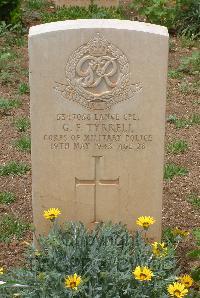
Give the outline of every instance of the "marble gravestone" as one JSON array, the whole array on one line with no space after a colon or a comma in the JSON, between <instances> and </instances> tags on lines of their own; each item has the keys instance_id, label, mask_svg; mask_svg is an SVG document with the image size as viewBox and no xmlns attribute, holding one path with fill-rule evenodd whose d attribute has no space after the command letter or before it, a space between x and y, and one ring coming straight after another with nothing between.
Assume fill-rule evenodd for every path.
<instances>
[{"instance_id":1,"label":"marble gravestone","mask_svg":"<svg viewBox=\"0 0 200 298\"><path fill-rule=\"evenodd\" d=\"M81 6L86 7L90 5L91 4L91 0L54 0L54 3L58 6ZM101 7L114 7L119 6L119 0L94 0L93 3Z\"/></svg>"},{"instance_id":2,"label":"marble gravestone","mask_svg":"<svg viewBox=\"0 0 200 298\"><path fill-rule=\"evenodd\" d=\"M155 239L160 239L161 231L162 190L164 145L165 109L168 48L168 33L165 27L138 22L114 20L79 20L52 23L35 26L30 29L29 39L31 106L32 138L32 169L33 209L34 223L37 234L42 234L48 231L50 223L43 218L43 211L51 207L59 208L62 213L59 218L60 222L67 221L81 221L88 226L104 221L123 222L131 231L136 228L135 222L138 217L143 215L155 217L156 222L150 230L150 236Z\"/></svg>"}]
</instances>

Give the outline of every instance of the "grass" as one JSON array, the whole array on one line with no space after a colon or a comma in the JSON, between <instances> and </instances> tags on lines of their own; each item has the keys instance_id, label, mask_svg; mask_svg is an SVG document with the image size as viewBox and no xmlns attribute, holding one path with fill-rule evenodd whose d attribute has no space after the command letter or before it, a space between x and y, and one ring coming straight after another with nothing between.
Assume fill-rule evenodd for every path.
<instances>
[{"instance_id":1,"label":"grass","mask_svg":"<svg viewBox=\"0 0 200 298\"><path fill-rule=\"evenodd\" d=\"M182 128L188 127L194 125L200 124L200 114L195 114L193 115L189 118L188 119L184 118L179 118L179 119L175 116L177 115L169 115L168 120L167 118L167 122L174 124L177 129Z\"/></svg>"},{"instance_id":2,"label":"grass","mask_svg":"<svg viewBox=\"0 0 200 298\"><path fill-rule=\"evenodd\" d=\"M12 72L10 71L6 71L2 70L0 73L0 82L4 85L6 85L13 82L14 78L14 76Z\"/></svg>"},{"instance_id":3,"label":"grass","mask_svg":"<svg viewBox=\"0 0 200 298\"><path fill-rule=\"evenodd\" d=\"M191 75L195 75L195 74L199 75L200 73L200 51L194 51L191 56L187 57L183 57L181 60L180 67L179 65L178 71L181 72L187 73Z\"/></svg>"},{"instance_id":4,"label":"grass","mask_svg":"<svg viewBox=\"0 0 200 298\"><path fill-rule=\"evenodd\" d=\"M200 196L196 193L191 193L191 194L187 196L187 201L193 205L195 207L199 209L200 209Z\"/></svg>"},{"instance_id":5,"label":"grass","mask_svg":"<svg viewBox=\"0 0 200 298\"><path fill-rule=\"evenodd\" d=\"M200 82L198 81L193 83L185 81L183 82L179 85L179 91L185 94L195 93L196 94L200 94Z\"/></svg>"},{"instance_id":6,"label":"grass","mask_svg":"<svg viewBox=\"0 0 200 298\"><path fill-rule=\"evenodd\" d=\"M167 164L165 165L164 174L164 179L167 180L171 180L176 176L184 176L188 174L188 170L186 168L173 164Z\"/></svg>"},{"instance_id":7,"label":"grass","mask_svg":"<svg viewBox=\"0 0 200 298\"><path fill-rule=\"evenodd\" d=\"M174 79L179 79L183 77L183 74L178 70L172 70L172 69L168 71L168 77Z\"/></svg>"},{"instance_id":8,"label":"grass","mask_svg":"<svg viewBox=\"0 0 200 298\"><path fill-rule=\"evenodd\" d=\"M188 147L188 145L186 141L184 140L176 140L167 145L167 150L169 153L176 154L185 153L187 151Z\"/></svg>"},{"instance_id":9,"label":"grass","mask_svg":"<svg viewBox=\"0 0 200 298\"><path fill-rule=\"evenodd\" d=\"M98 7L95 5L90 5L88 8L84 7L63 7L59 9L58 9L54 12L46 12L42 13L42 22L51 22L68 20L83 19L123 19L124 17L124 13L122 9L120 8L112 8Z\"/></svg>"},{"instance_id":10,"label":"grass","mask_svg":"<svg viewBox=\"0 0 200 298\"><path fill-rule=\"evenodd\" d=\"M26 172L30 170L30 166L26 164L22 163L14 162L13 161L4 165L0 165L0 176L17 175L22 175L26 173Z\"/></svg>"},{"instance_id":11,"label":"grass","mask_svg":"<svg viewBox=\"0 0 200 298\"><path fill-rule=\"evenodd\" d=\"M7 24L5 21L1 21L0 24L0 37L3 37L12 36L13 33L15 36L16 37L22 37L23 34L25 30L22 24L21 23L13 24L15 25L11 24Z\"/></svg>"},{"instance_id":12,"label":"grass","mask_svg":"<svg viewBox=\"0 0 200 298\"><path fill-rule=\"evenodd\" d=\"M30 93L29 92L29 87L27 83L20 83L20 84L18 88L18 93L21 95Z\"/></svg>"},{"instance_id":13,"label":"grass","mask_svg":"<svg viewBox=\"0 0 200 298\"><path fill-rule=\"evenodd\" d=\"M28 0L26 3L26 7L30 10L40 10L46 8L48 5L49 7L49 2L46 0Z\"/></svg>"},{"instance_id":14,"label":"grass","mask_svg":"<svg viewBox=\"0 0 200 298\"><path fill-rule=\"evenodd\" d=\"M0 59L0 69L3 69L7 68L8 64L14 60L15 59L15 55L12 50L8 47L4 47L6 48L1 48Z\"/></svg>"},{"instance_id":15,"label":"grass","mask_svg":"<svg viewBox=\"0 0 200 298\"><path fill-rule=\"evenodd\" d=\"M5 37L1 39L0 61L0 80L1 84L6 85L14 85L20 81L21 79L21 73L23 68L22 65L23 59L23 54L21 50L20 49L16 49L16 44L18 43L19 39L14 33L13 35L13 43L8 42ZM11 32L10 34L7 36L11 36Z\"/></svg>"},{"instance_id":16,"label":"grass","mask_svg":"<svg viewBox=\"0 0 200 298\"><path fill-rule=\"evenodd\" d=\"M180 64L178 68L174 70L169 70L168 73L168 77L173 79L178 79L182 78L184 74L195 75L199 75L200 73L200 51L194 51L191 56L181 58Z\"/></svg>"},{"instance_id":17,"label":"grass","mask_svg":"<svg viewBox=\"0 0 200 298\"><path fill-rule=\"evenodd\" d=\"M9 204L14 202L15 200L16 199L14 194L10 192L0 192L0 204Z\"/></svg>"},{"instance_id":18,"label":"grass","mask_svg":"<svg viewBox=\"0 0 200 298\"><path fill-rule=\"evenodd\" d=\"M2 115L6 115L9 114L9 113L12 109L17 108L21 106L21 101L17 99L9 100L10 99L0 98L0 112Z\"/></svg>"},{"instance_id":19,"label":"grass","mask_svg":"<svg viewBox=\"0 0 200 298\"><path fill-rule=\"evenodd\" d=\"M19 150L29 152L31 151L31 138L28 136L22 136L22 137L15 141L14 146L15 144L15 148L16 146Z\"/></svg>"},{"instance_id":20,"label":"grass","mask_svg":"<svg viewBox=\"0 0 200 298\"><path fill-rule=\"evenodd\" d=\"M194 100L193 103L193 104L197 106L200 105L200 99L196 99L198 100Z\"/></svg>"},{"instance_id":21,"label":"grass","mask_svg":"<svg viewBox=\"0 0 200 298\"><path fill-rule=\"evenodd\" d=\"M182 35L180 39L181 45L182 48L186 48L191 49L193 47L197 47L197 49L199 45L199 41L197 40L195 40L186 36Z\"/></svg>"},{"instance_id":22,"label":"grass","mask_svg":"<svg viewBox=\"0 0 200 298\"><path fill-rule=\"evenodd\" d=\"M18 131L21 132L26 132L30 127L30 122L29 118L25 117L20 117L22 118L17 118L19 119L15 120L14 124Z\"/></svg>"},{"instance_id":23,"label":"grass","mask_svg":"<svg viewBox=\"0 0 200 298\"><path fill-rule=\"evenodd\" d=\"M0 220L0 242L6 242L6 243L10 242L13 238L20 239L25 233L28 229L29 228L29 224L25 223L21 220L17 218L13 215L6 214L2 216Z\"/></svg>"},{"instance_id":24,"label":"grass","mask_svg":"<svg viewBox=\"0 0 200 298\"><path fill-rule=\"evenodd\" d=\"M28 77L29 75L29 69L28 68L24 68L21 70L21 74L24 76Z\"/></svg>"},{"instance_id":25,"label":"grass","mask_svg":"<svg viewBox=\"0 0 200 298\"><path fill-rule=\"evenodd\" d=\"M24 47L27 43L26 37L11 33L8 32L6 36L4 38L4 42L7 46L11 46L11 47L15 46L20 47Z\"/></svg>"},{"instance_id":26,"label":"grass","mask_svg":"<svg viewBox=\"0 0 200 298\"><path fill-rule=\"evenodd\" d=\"M21 66L19 62L20 54L16 53L18 52L16 51L10 47L6 46L6 47L1 48L0 57L0 82L4 85L12 84L19 80L21 70Z\"/></svg>"}]
</instances>

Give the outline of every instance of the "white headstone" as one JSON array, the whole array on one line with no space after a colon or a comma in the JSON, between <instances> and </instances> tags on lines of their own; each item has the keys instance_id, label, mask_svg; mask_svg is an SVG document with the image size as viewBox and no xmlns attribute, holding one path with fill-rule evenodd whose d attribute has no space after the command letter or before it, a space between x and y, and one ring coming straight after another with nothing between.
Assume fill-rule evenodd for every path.
<instances>
[{"instance_id":1,"label":"white headstone","mask_svg":"<svg viewBox=\"0 0 200 298\"><path fill-rule=\"evenodd\" d=\"M161 234L162 189L164 144L165 110L168 45L168 33L165 27L137 22L114 20L80 20L61 22L39 25L31 28L29 38L31 105L32 139L33 210L34 218L37 233L44 233L49 229L49 223L43 219L43 211L51 207L60 208L62 213L59 220L82 221L88 226L95 222L109 221L126 223L130 230L136 229L135 222L138 216L145 215L155 216L156 222L149 235L158 240Z\"/></svg>"}]
</instances>

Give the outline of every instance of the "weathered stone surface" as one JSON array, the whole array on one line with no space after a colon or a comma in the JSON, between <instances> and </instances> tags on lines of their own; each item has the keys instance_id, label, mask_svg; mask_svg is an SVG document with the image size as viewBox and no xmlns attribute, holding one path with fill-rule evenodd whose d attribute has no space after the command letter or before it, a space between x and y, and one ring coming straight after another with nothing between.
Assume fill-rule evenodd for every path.
<instances>
[{"instance_id":1,"label":"weathered stone surface","mask_svg":"<svg viewBox=\"0 0 200 298\"><path fill-rule=\"evenodd\" d=\"M151 236L158 240L161 233L162 188L165 115L165 107L168 43L168 34L166 28L154 25L136 22L113 20L80 20L53 23L36 26L31 28L29 38L30 69L32 143L33 204L34 220L37 233L43 233L47 231L50 224L43 219L43 210L53 207L60 208L62 212L60 220L79 220L90 226L94 222L106 221L121 222L126 223L131 230L136 228L135 221L138 216L147 215L156 217L156 223L151 229Z\"/></svg>"},{"instance_id":2,"label":"weathered stone surface","mask_svg":"<svg viewBox=\"0 0 200 298\"><path fill-rule=\"evenodd\" d=\"M89 6L91 3L91 1L89 0L54 0L55 4L58 6ZM111 7L118 6L119 4L119 0L94 0L94 4L99 5L97 6L107 7Z\"/></svg>"}]
</instances>

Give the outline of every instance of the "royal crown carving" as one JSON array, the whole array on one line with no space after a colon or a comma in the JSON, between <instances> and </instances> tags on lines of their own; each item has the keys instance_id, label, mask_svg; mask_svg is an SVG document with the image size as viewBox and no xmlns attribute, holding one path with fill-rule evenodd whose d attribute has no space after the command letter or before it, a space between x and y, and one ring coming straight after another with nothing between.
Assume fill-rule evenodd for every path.
<instances>
[{"instance_id":1,"label":"royal crown carving","mask_svg":"<svg viewBox=\"0 0 200 298\"><path fill-rule=\"evenodd\" d=\"M132 98L134 94L142 89L141 83L130 84L130 80L129 63L127 58L121 50L105 39L103 35L98 32L89 42L81 46L72 53L68 59L66 66L66 83L56 83L55 90L60 93L67 100L76 102L87 108L87 109L100 110L111 108L111 106L125 100Z\"/></svg>"}]
</instances>

